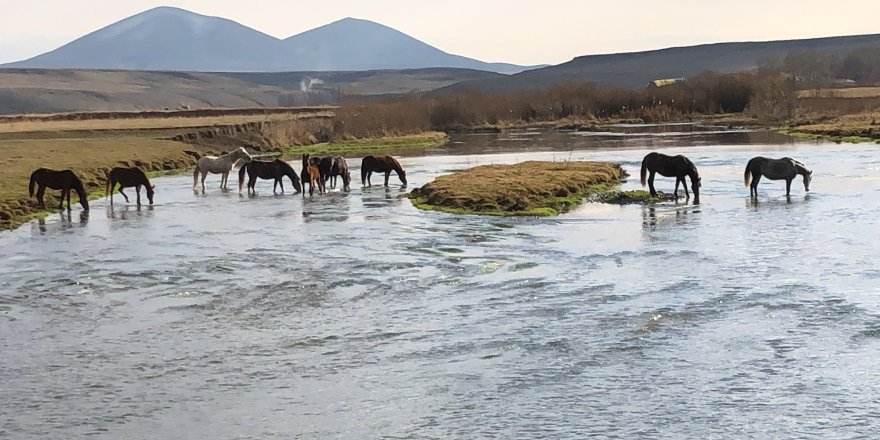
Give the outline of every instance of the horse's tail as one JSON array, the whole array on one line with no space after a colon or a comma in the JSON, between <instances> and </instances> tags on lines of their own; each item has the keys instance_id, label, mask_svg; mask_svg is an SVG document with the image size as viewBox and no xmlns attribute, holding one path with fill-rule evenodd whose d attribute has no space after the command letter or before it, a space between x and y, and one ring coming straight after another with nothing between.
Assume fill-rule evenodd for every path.
<instances>
[{"instance_id":1,"label":"horse's tail","mask_svg":"<svg viewBox=\"0 0 880 440\"><path fill-rule=\"evenodd\" d=\"M751 160L747 165L745 169L744 176L744 186L748 187L749 185L750 187L751 179L751 174L750 170L752 161L751 163Z\"/></svg>"},{"instance_id":2,"label":"horse's tail","mask_svg":"<svg viewBox=\"0 0 880 440\"><path fill-rule=\"evenodd\" d=\"M641 185L644 187L647 183L646 179L647 175L647 168L646 161L643 159L641 166L640 177Z\"/></svg>"},{"instance_id":3,"label":"horse's tail","mask_svg":"<svg viewBox=\"0 0 880 440\"><path fill-rule=\"evenodd\" d=\"M37 176L37 171L35 171L31 174L30 178L29 187L29 197L33 197L35 192L35 188Z\"/></svg>"},{"instance_id":4,"label":"horse's tail","mask_svg":"<svg viewBox=\"0 0 880 440\"><path fill-rule=\"evenodd\" d=\"M193 176L193 188L196 188L197 184L198 177L200 170L200 168L197 161L194 171Z\"/></svg>"},{"instance_id":5,"label":"horse's tail","mask_svg":"<svg viewBox=\"0 0 880 440\"><path fill-rule=\"evenodd\" d=\"M245 175L250 164L249 162L241 166L238 175L239 173L239 192L241 192L243 186Z\"/></svg>"}]
</instances>

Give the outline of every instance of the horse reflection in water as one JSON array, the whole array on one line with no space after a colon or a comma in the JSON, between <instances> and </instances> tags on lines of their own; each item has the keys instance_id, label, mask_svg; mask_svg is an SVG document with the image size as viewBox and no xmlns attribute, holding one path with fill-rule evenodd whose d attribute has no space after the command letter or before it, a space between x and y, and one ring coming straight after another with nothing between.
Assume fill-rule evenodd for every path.
<instances>
[{"instance_id":1,"label":"horse reflection in water","mask_svg":"<svg viewBox=\"0 0 880 440\"><path fill-rule=\"evenodd\" d=\"M644 229L653 230L674 223L680 223L684 224L690 222L695 214L701 211L697 208L690 208L658 209L652 206L642 206L642 225Z\"/></svg>"},{"instance_id":2,"label":"horse reflection in water","mask_svg":"<svg viewBox=\"0 0 880 440\"><path fill-rule=\"evenodd\" d=\"M82 210L76 217L78 217L78 222L74 222L74 215L69 211L64 211L60 212L60 221L58 222L47 223L46 218L40 218L33 224L36 230L38 230L41 235L51 232L68 230L76 226L83 228L88 225L90 211L86 210Z\"/></svg>"},{"instance_id":3,"label":"horse reflection in water","mask_svg":"<svg viewBox=\"0 0 880 440\"><path fill-rule=\"evenodd\" d=\"M126 206L120 209L115 209L111 206L106 206L106 215L108 219L115 220L127 220L147 216L152 214L154 207L150 205L143 207L138 204L135 208L126 205Z\"/></svg>"}]
</instances>

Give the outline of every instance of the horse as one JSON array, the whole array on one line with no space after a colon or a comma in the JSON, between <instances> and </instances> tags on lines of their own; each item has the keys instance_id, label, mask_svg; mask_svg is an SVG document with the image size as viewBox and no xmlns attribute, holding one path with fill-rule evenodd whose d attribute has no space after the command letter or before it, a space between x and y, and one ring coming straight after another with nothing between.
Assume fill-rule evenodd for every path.
<instances>
[{"instance_id":1,"label":"horse","mask_svg":"<svg viewBox=\"0 0 880 440\"><path fill-rule=\"evenodd\" d=\"M750 186L750 197L757 198L757 186L762 176L772 180L786 180L786 197L790 197L790 191L792 180L799 174L803 176L803 183L806 192L809 192L809 185L811 181L812 171L806 168L804 164L798 161L788 157L777 159L772 159L758 156L749 160L745 169L744 176L744 182L745 186Z\"/></svg>"},{"instance_id":2,"label":"horse","mask_svg":"<svg viewBox=\"0 0 880 440\"><path fill-rule=\"evenodd\" d=\"M696 167L689 159L682 155L670 156L661 153L651 152L644 157L641 166L641 170L640 174L642 186L648 185L652 196L657 198L657 193L654 187L655 172L666 177L676 177L674 197L678 199L677 191L680 183L684 189L688 200L690 197L685 180L685 176L689 177L691 181L691 185L694 195L694 203L699 203L699 189L701 186L701 179ZM647 173L651 174L646 179Z\"/></svg>"},{"instance_id":3,"label":"horse","mask_svg":"<svg viewBox=\"0 0 880 440\"><path fill-rule=\"evenodd\" d=\"M387 188L391 171L395 171L403 185L407 185L406 174L397 160L390 156L378 156L368 155L362 159L361 173L363 186L371 186L370 177L373 172L385 172L385 180L384 184Z\"/></svg>"},{"instance_id":4,"label":"horse","mask_svg":"<svg viewBox=\"0 0 880 440\"><path fill-rule=\"evenodd\" d=\"M228 175L234 166L238 161L243 160L247 163L251 162L252 158L242 146L237 149L218 157L214 156L204 156L198 159L193 176L193 190L196 191L198 174L201 173L202 192L205 193L205 180L208 173L217 174L222 174L220 187L227 190Z\"/></svg>"},{"instance_id":5,"label":"horse","mask_svg":"<svg viewBox=\"0 0 880 440\"><path fill-rule=\"evenodd\" d=\"M333 156L334 163L330 170L331 186L335 188L337 177L342 177L344 191L348 191L350 188L350 182L351 176L346 162L342 156Z\"/></svg>"},{"instance_id":6,"label":"horse","mask_svg":"<svg viewBox=\"0 0 880 440\"><path fill-rule=\"evenodd\" d=\"M41 208L45 209L44 199L43 198L46 188L61 190L61 201L58 209L63 209L65 197L67 201L68 211L71 211L70 192L71 188L77 193L80 203L85 211L89 210L88 198L82 182L72 171L68 169L59 171L43 168L39 168L32 173L30 177L29 190L29 196L34 197L35 186L39 186L35 194Z\"/></svg>"},{"instance_id":7,"label":"horse","mask_svg":"<svg viewBox=\"0 0 880 440\"><path fill-rule=\"evenodd\" d=\"M314 194L314 186L317 184L320 193L325 193L325 186L319 169L315 163L317 158L313 158L310 160L309 154L302 154L302 165L303 167L301 175L303 192L303 197L305 194L304 189L307 182L309 185L309 194L310 196Z\"/></svg>"},{"instance_id":8,"label":"horse","mask_svg":"<svg viewBox=\"0 0 880 440\"><path fill-rule=\"evenodd\" d=\"M300 178L292 167L287 162L277 159L271 162L259 161L254 160L243 165L239 171L239 192L241 192L246 173L249 177L247 186L249 194L255 192L254 188L257 178L266 179L274 179L273 193L276 193L276 189L280 185L281 189L281 193L284 193L283 182L283 177L287 176L290 180L297 193L301 192Z\"/></svg>"},{"instance_id":9,"label":"horse","mask_svg":"<svg viewBox=\"0 0 880 440\"><path fill-rule=\"evenodd\" d=\"M122 190L127 187L135 187L137 195L137 205L141 205L140 196L140 190L141 186L145 186L149 204L153 205L153 199L155 186L151 184L143 171L135 167L128 168L120 167L115 167L107 174L107 180L106 191L110 198L111 206L113 205L113 192L117 184L119 185L119 192L125 199L126 203L130 202L127 196Z\"/></svg>"}]
</instances>

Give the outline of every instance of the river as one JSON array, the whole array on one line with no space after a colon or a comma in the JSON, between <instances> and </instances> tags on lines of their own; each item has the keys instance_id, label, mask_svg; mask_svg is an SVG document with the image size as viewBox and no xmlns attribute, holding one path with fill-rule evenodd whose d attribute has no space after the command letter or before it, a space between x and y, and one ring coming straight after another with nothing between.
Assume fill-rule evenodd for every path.
<instances>
[{"instance_id":1,"label":"river","mask_svg":"<svg viewBox=\"0 0 880 440\"><path fill-rule=\"evenodd\" d=\"M454 136L446 146L413 152L401 158L411 185L362 188L356 176L351 192L318 196L272 195L270 181L258 181L256 198L218 190L219 176L209 176L206 195L193 195L191 176L158 177L155 207L95 201L88 217L77 209L0 234L0 438L22 438L519 438L874 438L880 433L880 145L796 141L768 133L722 130L695 132L689 127L621 126L607 133L551 133L538 131ZM557 218L498 218L422 212L398 196L438 175L478 165L529 160L607 160L621 163L632 176L622 187L635 190L641 157L655 149L690 157L702 174L701 205L666 203L651 207L589 204ZM786 201L783 182L762 180L756 205L743 184L744 163L755 155L798 158L815 172L809 194L797 178ZM657 177L658 190L671 191L674 180ZM353 174L359 174L359 160L352 159Z\"/></svg>"}]
</instances>

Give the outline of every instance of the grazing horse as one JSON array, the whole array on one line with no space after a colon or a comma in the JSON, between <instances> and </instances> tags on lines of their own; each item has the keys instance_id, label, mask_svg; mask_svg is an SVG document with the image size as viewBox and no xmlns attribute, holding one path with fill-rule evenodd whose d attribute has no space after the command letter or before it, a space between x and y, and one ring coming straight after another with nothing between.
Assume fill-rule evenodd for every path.
<instances>
[{"instance_id":1,"label":"grazing horse","mask_svg":"<svg viewBox=\"0 0 880 440\"><path fill-rule=\"evenodd\" d=\"M145 186L149 204L153 205L153 199L155 186L151 184L143 171L135 167L128 168L120 167L115 167L107 174L107 180L106 191L110 198L111 206L113 205L113 192L117 184L119 185L119 192L124 198L127 204L129 200L123 189L129 187L135 187L137 195L137 205L141 205L140 196L140 190L141 186Z\"/></svg>"},{"instance_id":2,"label":"grazing horse","mask_svg":"<svg viewBox=\"0 0 880 440\"><path fill-rule=\"evenodd\" d=\"M43 198L46 188L61 190L61 202L58 209L63 209L65 197L66 198L68 207L68 212L71 208L70 193L71 188L75 191L84 210L89 210L89 206L86 192L80 179L70 170L63 170L59 171L43 168L39 168L32 173L30 177L29 190L29 196L33 198L35 186L38 186L36 197L41 208L45 209L44 199Z\"/></svg>"},{"instance_id":3,"label":"grazing horse","mask_svg":"<svg viewBox=\"0 0 880 440\"><path fill-rule=\"evenodd\" d=\"M281 193L284 193L283 182L283 177L287 176L290 180L297 193L301 192L300 178L292 167L287 162L277 159L271 162L259 161L254 160L243 165L239 171L239 192L241 192L246 173L249 177L247 186L249 194L255 192L254 188L257 178L266 179L274 179L273 192L274 194L279 184L281 188Z\"/></svg>"},{"instance_id":4,"label":"grazing horse","mask_svg":"<svg viewBox=\"0 0 880 440\"><path fill-rule=\"evenodd\" d=\"M331 179L331 187L335 188L337 177L342 177L343 183L343 190L347 192L350 188L350 182L351 176L346 162L342 156L334 156L333 158L334 162L329 174Z\"/></svg>"},{"instance_id":5,"label":"grazing horse","mask_svg":"<svg viewBox=\"0 0 880 440\"><path fill-rule=\"evenodd\" d=\"M773 159L762 157L754 157L748 163L745 169L744 176L744 182L745 186L750 186L750 197L757 197L757 186L762 176L772 180L786 180L786 196L789 197L790 193L791 182L798 174L803 175L803 182L806 193L809 191L809 185L811 181L812 171L806 168L804 164L791 158L786 157L779 159Z\"/></svg>"},{"instance_id":6,"label":"grazing horse","mask_svg":"<svg viewBox=\"0 0 880 440\"><path fill-rule=\"evenodd\" d=\"M317 184L320 193L325 193L325 186L322 178L321 177L321 173L316 163L317 158L313 158L310 160L309 154L303 154L302 159L302 164L303 168L301 174L303 193L305 195L304 189L307 182L309 186L309 194L310 196L314 194L314 186Z\"/></svg>"},{"instance_id":7,"label":"grazing horse","mask_svg":"<svg viewBox=\"0 0 880 440\"><path fill-rule=\"evenodd\" d=\"M197 179L200 172L201 174L202 192L205 193L205 180L208 173L217 174L222 174L220 189L227 189L228 175L234 166L239 161L243 159L246 163L252 161L251 157L242 146L231 152L218 157L212 156L204 156L198 159L196 167L193 176L193 189L195 192L197 185Z\"/></svg>"},{"instance_id":8,"label":"grazing horse","mask_svg":"<svg viewBox=\"0 0 880 440\"><path fill-rule=\"evenodd\" d=\"M387 188L389 178L391 171L395 171L403 185L407 185L406 174L397 160L390 156L377 156L369 155L363 158L361 170L362 181L362 185L367 186L371 186L370 177L373 172L385 172L385 180L384 184Z\"/></svg>"},{"instance_id":9,"label":"grazing horse","mask_svg":"<svg viewBox=\"0 0 880 440\"><path fill-rule=\"evenodd\" d=\"M678 198L677 192L680 183L684 189L688 200L690 197L685 180L685 176L689 177L691 181L691 185L694 195L694 202L699 204L699 189L701 186L701 179L696 167L689 159L682 155L670 156L655 152L651 152L643 158L640 175L642 186L648 185L652 196L657 198L657 193L654 187L655 172L666 177L676 177L674 196ZM647 173L651 174L646 179Z\"/></svg>"}]
</instances>

